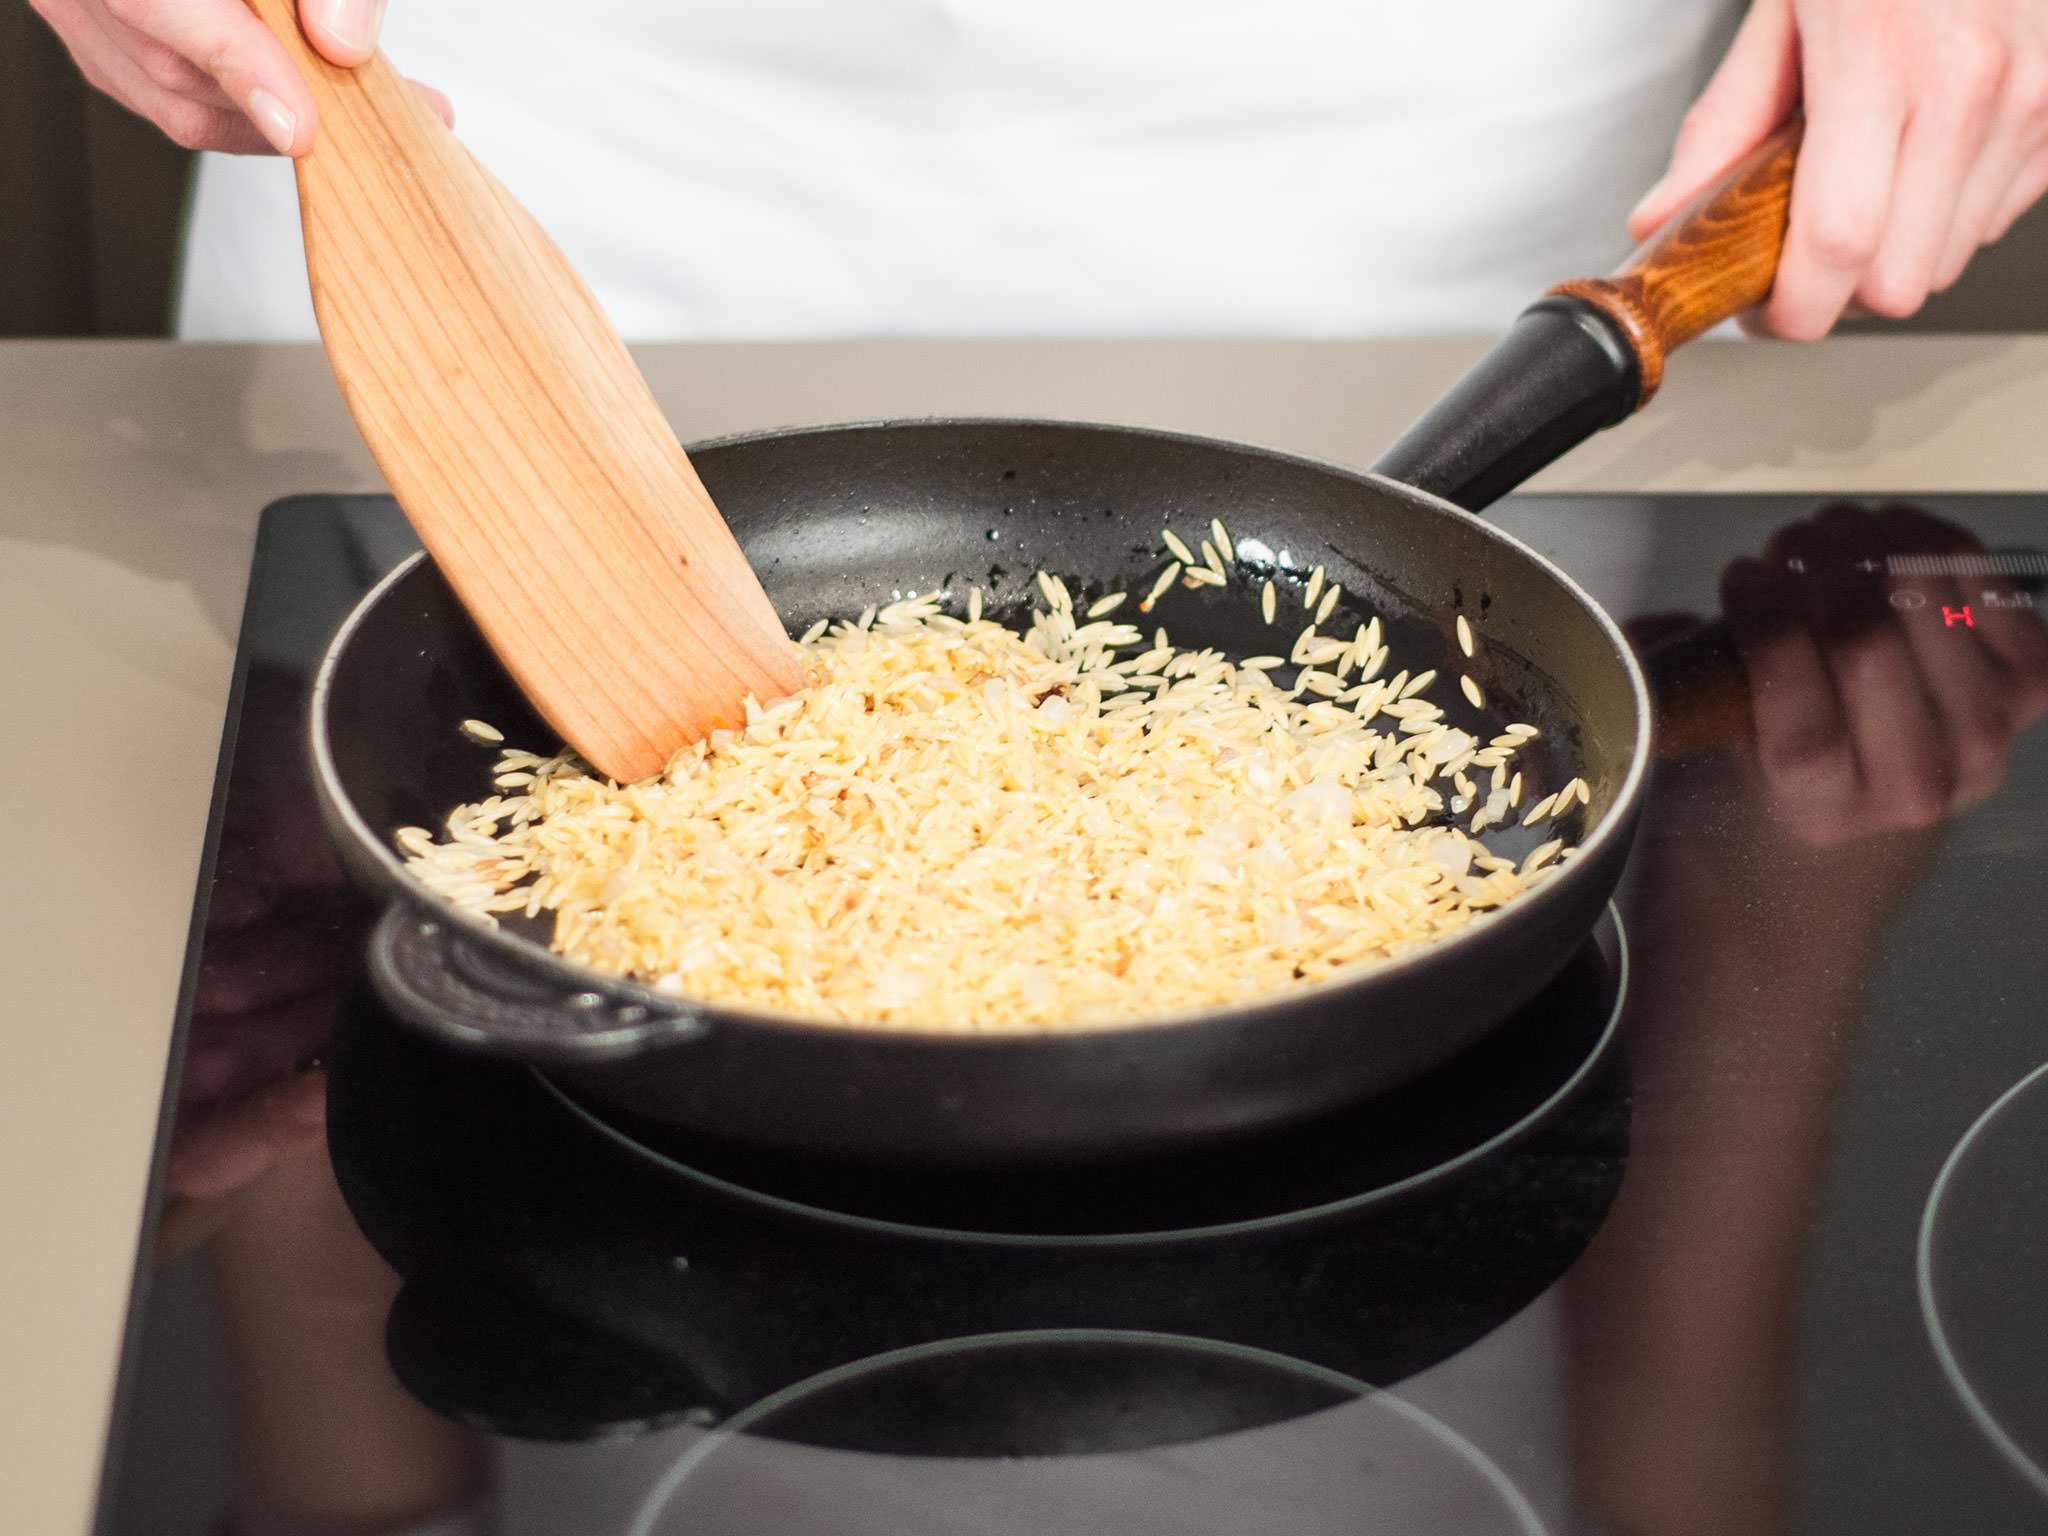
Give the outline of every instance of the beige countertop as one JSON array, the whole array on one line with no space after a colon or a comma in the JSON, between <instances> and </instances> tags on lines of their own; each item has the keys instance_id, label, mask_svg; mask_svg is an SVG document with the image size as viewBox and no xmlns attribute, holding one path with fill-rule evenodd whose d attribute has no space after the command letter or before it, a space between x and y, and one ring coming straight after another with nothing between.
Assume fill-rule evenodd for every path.
<instances>
[{"instance_id":1,"label":"beige countertop","mask_svg":"<svg viewBox=\"0 0 2048 1536\"><path fill-rule=\"evenodd\" d=\"M0 911L0 1384L0 1533L86 1531L96 1487L249 553L261 506L289 492L375 489L379 483L315 348L23 342L0 344L0 712L15 730L15 813L6 862L17 896ZM938 414L1026 414L1147 424L1233 437L1363 466L1484 347L1468 340L1366 343L905 343L658 346L639 353L658 396L685 440L777 425ZM2048 337L1852 339L1811 346L1705 343L1676 358L1663 395L1647 414L1579 450L1538 482L1552 489L1867 492L2048 489Z\"/></svg>"}]
</instances>

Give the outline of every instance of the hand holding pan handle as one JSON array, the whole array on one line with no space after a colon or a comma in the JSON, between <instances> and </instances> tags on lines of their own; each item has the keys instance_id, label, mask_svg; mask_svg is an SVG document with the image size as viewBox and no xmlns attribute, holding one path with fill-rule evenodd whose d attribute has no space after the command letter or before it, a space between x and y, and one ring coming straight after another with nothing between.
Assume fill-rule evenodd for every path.
<instances>
[{"instance_id":1,"label":"hand holding pan handle","mask_svg":"<svg viewBox=\"0 0 2048 1536\"><path fill-rule=\"evenodd\" d=\"M1477 512L1599 430L1617 424L1647 403L1660 385L1668 352L1769 297L1785 232L1793 173L1805 119L1797 116L1678 212L1610 277L1564 281L1522 314L1505 337L1379 459L1373 470Z\"/></svg>"},{"instance_id":2,"label":"hand holding pan handle","mask_svg":"<svg viewBox=\"0 0 2048 1536\"><path fill-rule=\"evenodd\" d=\"M1522 314L1506 336L1380 458L1374 470L1477 512L1590 436L1629 417L1656 393L1669 351L1768 298L1776 273L1805 118L1797 115L1675 215L1610 277L1566 280ZM1726 628L1717 622L1645 658L1658 704L1658 753L1671 756L1751 731L1747 682Z\"/></svg>"}]
</instances>

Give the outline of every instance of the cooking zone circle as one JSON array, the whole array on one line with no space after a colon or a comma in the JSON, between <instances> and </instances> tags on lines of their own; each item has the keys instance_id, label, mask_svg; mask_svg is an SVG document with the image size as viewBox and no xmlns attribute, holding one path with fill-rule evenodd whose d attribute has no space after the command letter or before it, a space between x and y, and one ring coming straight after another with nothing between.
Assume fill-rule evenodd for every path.
<instances>
[{"instance_id":1,"label":"cooking zone circle","mask_svg":"<svg viewBox=\"0 0 2048 1536\"><path fill-rule=\"evenodd\" d=\"M647 1494L629 1536L891 1532L958 1531L964 1509L986 1535L1084 1529L1180 1536L1253 1530L1291 1536L1545 1536L1537 1511L1498 1464L1463 1434L1391 1392L1280 1354L1202 1339L1118 1330L1056 1330L953 1339L857 1361L777 1392L691 1446ZM1232 1416L1250 1399L1293 1408L1281 1421L1236 1429Z\"/></svg>"},{"instance_id":2,"label":"cooking zone circle","mask_svg":"<svg viewBox=\"0 0 2048 1536\"><path fill-rule=\"evenodd\" d=\"M2048 1316L2041 1305L2048 1276L2048 1063L2030 1073L1987 1108L1951 1151L1932 1187L1921 1218L1917 1256L1918 1294L1923 1321L1939 1364L1965 1410L2003 1456L2036 1490L2048 1495Z\"/></svg>"},{"instance_id":3,"label":"cooking zone circle","mask_svg":"<svg viewBox=\"0 0 2048 1536\"><path fill-rule=\"evenodd\" d=\"M1249 1141L1144 1161L1063 1169L902 1170L782 1155L686 1135L589 1105L536 1071L536 1080L585 1125L644 1165L719 1197L828 1227L941 1241L1051 1247L1126 1246L1228 1238L1337 1218L1426 1189L1473 1166L1560 1114L1619 1051L1618 1028L1627 993L1628 955L1619 916L1611 907L1593 937L1553 983L1488 1038L1430 1075L1358 1107Z\"/></svg>"}]
</instances>

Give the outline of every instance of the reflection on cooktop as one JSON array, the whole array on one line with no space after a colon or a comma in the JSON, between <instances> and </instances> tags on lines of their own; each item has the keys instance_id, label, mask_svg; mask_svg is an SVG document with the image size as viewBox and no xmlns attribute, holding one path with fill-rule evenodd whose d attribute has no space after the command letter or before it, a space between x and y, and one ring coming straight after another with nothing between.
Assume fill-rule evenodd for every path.
<instances>
[{"instance_id":1,"label":"reflection on cooktop","mask_svg":"<svg viewBox=\"0 0 2048 1536\"><path fill-rule=\"evenodd\" d=\"M936 1341L1026 1330L1140 1330L1268 1351L1379 1385L1397 1381L1457 1352L1526 1306L1572 1264L1599 1226L1619 1184L1627 1143L1628 1081L1616 1030L1625 972L1619 927L1610 919L1552 987L1488 1041L1398 1094L1304 1127L1192 1155L1061 1172L955 1174L824 1164L671 1136L658 1148L599 1122L524 1067L450 1054L397 1023L358 985L337 1026L331 1061L329 1140L337 1179L362 1230L405 1280L386 1334L393 1370L418 1398L443 1413L521 1437L573 1438L682 1421L715 1423L821 1372ZM1253 1394L1210 1429L1241 1429L1287 1413Z\"/></svg>"},{"instance_id":2,"label":"reflection on cooktop","mask_svg":"<svg viewBox=\"0 0 2048 1536\"><path fill-rule=\"evenodd\" d=\"M2048 1065L2042 1065L2001 1096L1966 1132L1941 1168L1923 1212L1918 1253L1918 1286L1923 1319L1944 1373L1971 1417L2020 1473L2039 1490L2048 1494L2048 1360L2048 1313L2043 1307L2044 1283L2048 1283Z\"/></svg>"}]
</instances>

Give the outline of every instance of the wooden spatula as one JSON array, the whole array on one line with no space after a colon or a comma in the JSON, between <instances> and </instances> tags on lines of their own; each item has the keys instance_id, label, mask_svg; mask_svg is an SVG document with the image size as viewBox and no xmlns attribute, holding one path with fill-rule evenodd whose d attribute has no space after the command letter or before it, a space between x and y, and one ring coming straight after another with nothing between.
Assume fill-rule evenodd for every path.
<instances>
[{"instance_id":1,"label":"wooden spatula","mask_svg":"<svg viewBox=\"0 0 2048 1536\"><path fill-rule=\"evenodd\" d=\"M622 782L658 771L678 747L719 727L743 724L746 695L766 701L801 686L800 666L776 614L614 330L581 280L542 229L464 149L381 54L353 71L328 64L302 38L293 0L250 0L296 60L321 113L316 147L296 162L309 278L325 350L356 424L415 530L509 672L543 717L598 770Z\"/></svg>"}]
</instances>

